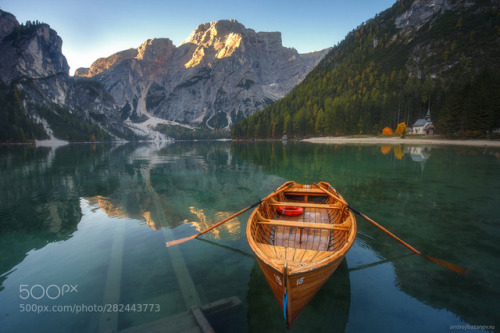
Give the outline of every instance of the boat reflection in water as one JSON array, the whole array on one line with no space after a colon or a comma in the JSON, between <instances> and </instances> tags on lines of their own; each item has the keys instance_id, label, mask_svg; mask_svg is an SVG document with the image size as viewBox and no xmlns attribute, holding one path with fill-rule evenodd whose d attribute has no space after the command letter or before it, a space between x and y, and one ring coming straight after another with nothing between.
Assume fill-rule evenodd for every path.
<instances>
[{"instance_id":1,"label":"boat reflection in water","mask_svg":"<svg viewBox=\"0 0 500 333\"><path fill-rule=\"evenodd\" d=\"M328 280L321 289L308 304L301 313L290 330L290 332L345 332L350 310L351 294L349 271L346 259L344 259L335 272ZM273 295L263 273L256 261L253 267L250 275L248 292L247 297L247 310L248 326L249 332L278 332L283 331L284 324L282 312Z\"/></svg>"}]
</instances>

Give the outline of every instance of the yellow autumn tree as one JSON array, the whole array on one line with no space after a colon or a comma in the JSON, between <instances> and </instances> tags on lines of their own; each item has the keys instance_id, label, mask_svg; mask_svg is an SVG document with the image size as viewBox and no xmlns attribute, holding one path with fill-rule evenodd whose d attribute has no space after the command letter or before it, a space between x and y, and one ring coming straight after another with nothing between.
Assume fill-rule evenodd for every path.
<instances>
[{"instance_id":1,"label":"yellow autumn tree","mask_svg":"<svg viewBox=\"0 0 500 333\"><path fill-rule=\"evenodd\" d=\"M393 130L389 127L385 127L382 132L383 135L391 135L393 134Z\"/></svg>"},{"instance_id":2,"label":"yellow autumn tree","mask_svg":"<svg viewBox=\"0 0 500 333\"><path fill-rule=\"evenodd\" d=\"M406 125L403 121L402 123L399 123L395 132L395 133L399 135L403 138L404 138L406 133L408 133L408 130Z\"/></svg>"}]
</instances>

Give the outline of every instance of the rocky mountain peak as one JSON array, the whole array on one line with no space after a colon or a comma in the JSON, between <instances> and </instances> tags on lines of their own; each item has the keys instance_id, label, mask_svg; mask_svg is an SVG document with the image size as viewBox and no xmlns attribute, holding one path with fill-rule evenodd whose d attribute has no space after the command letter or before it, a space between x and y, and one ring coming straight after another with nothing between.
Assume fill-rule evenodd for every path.
<instances>
[{"instance_id":1,"label":"rocky mountain peak","mask_svg":"<svg viewBox=\"0 0 500 333\"><path fill-rule=\"evenodd\" d=\"M194 49L192 52L192 57L183 65L187 68L193 67L199 65L205 57L221 59L226 57L230 57L240 46L243 36L247 30L243 25L234 20L221 20L215 22L200 24L181 45L191 45Z\"/></svg>"},{"instance_id":2,"label":"rocky mountain peak","mask_svg":"<svg viewBox=\"0 0 500 333\"><path fill-rule=\"evenodd\" d=\"M19 23L15 17L15 16L9 13L0 10L0 41L14 30L15 27L19 26Z\"/></svg>"},{"instance_id":3,"label":"rocky mountain peak","mask_svg":"<svg viewBox=\"0 0 500 333\"><path fill-rule=\"evenodd\" d=\"M212 46L216 43L224 42L229 36L242 35L246 29L242 24L235 20L221 20L212 22L200 24L191 34L181 45L189 43L194 44L199 46L208 47Z\"/></svg>"},{"instance_id":4,"label":"rocky mountain peak","mask_svg":"<svg viewBox=\"0 0 500 333\"><path fill-rule=\"evenodd\" d=\"M113 67L118 66L125 62L135 59L140 61L156 63L163 62L167 59L170 59L176 49L171 40L167 38L155 38L153 39L149 39L144 42L137 49L133 48L118 52L106 58L100 58L93 62L90 68L78 68L75 72L75 76L80 77L92 77L100 74L103 72L111 70Z\"/></svg>"},{"instance_id":5,"label":"rocky mountain peak","mask_svg":"<svg viewBox=\"0 0 500 333\"><path fill-rule=\"evenodd\" d=\"M118 52L108 57L104 58L99 58L93 62L90 68L78 68L75 73L75 76L80 76L91 77L99 74L126 60L135 58L138 54L138 50L133 48Z\"/></svg>"},{"instance_id":6,"label":"rocky mountain peak","mask_svg":"<svg viewBox=\"0 0 500 333\"><path fill-rule=\"evenodd\" d=\"M166 54L170 54L170 57L176 48L173 44L171 40L167 38L155 38L153 39L148 39L137 49L138 53L135 57L136 59L141 60L154 61L158 61L164 58Z\"/></svg>"}]
</instances>

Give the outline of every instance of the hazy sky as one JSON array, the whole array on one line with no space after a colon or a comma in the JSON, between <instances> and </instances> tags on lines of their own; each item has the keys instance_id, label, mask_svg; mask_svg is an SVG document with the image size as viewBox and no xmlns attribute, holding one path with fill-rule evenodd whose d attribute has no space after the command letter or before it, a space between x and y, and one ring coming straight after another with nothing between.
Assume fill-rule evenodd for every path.
<instances>
[{"instance_id":1,"label":"hazy sky","mask_svg":"<svg viewBox=\"0 0 500 333\"><path fill-rule=\"evenodd\" d=\"M119 0L0 0L0 9L12 13L20 23L37 20L49 24L63 40L63 53L66 57L71 68L70 75L79 67L89 67L95 60L129 48L136 48L146 40L152 38L170 38L176 46L181 44L199 24L224 19L236 19L246 27L259 31L281 31L284 46L294 48L303 53L330 47L342 40L346 34L365 21L391 6L396 0L253 0L249 1L229 0Z\"/></svg>"}]
</instances>

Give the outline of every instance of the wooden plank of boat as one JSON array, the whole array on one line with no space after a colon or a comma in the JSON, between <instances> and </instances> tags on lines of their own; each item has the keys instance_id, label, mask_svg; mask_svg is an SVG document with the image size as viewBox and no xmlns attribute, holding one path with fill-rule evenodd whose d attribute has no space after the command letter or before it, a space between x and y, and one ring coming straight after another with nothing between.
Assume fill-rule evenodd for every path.
<instances>
[{"instance_id":1,"label":"wooden plank of boat","mask_svg":"<svg viewBox=\"0 0 500 333\"><path fill-rule=\"evenodd\" d=\"M319 183L321 187L337 196L340 200L332 196L325 196L325 192L313 186L287 182L280 189L287 184L288 188L274 196L265 200L252 212L247 225L247 238L274 296L283 310L286 326L290 328L301 311L314 296L342 261L354 241L356 233L356 222L353 214L347 207L344 200L330 184L323 182ZM304 213L299 216L281 216L277 211L277 206L289 206L300 207L304 209Z\"/></svg>"},{"instance_id":2,"label":"wooden plank of boat","mask_svg":"<svg viewBox=\"0 0 500 333\"><path fill-rule=\"evenodd\" d=\"M331 209L340 209L344 207L341 203L337 203L332 205L330 204L307 203L301 202L290 201L286 202L279 202L275 200L270 200L270 205L275 206L291 206L305 208L310 208Z\"/></svg>"},{"instance_id":3,"label":"wooden plank of boat","mask_svg":"<svg viewBox=\"0 0 500 333\"><path fill-rule=\"evenodd\" d=\"M334 224L318 223L300 222L283 220L270 220L267 219L263 220L258 220L257 223L261 224L286 227L299 228L322 229L329 230L350 230L351 223L346 222L342 224L338 225Z\"/></svg>"}]
</instances>

